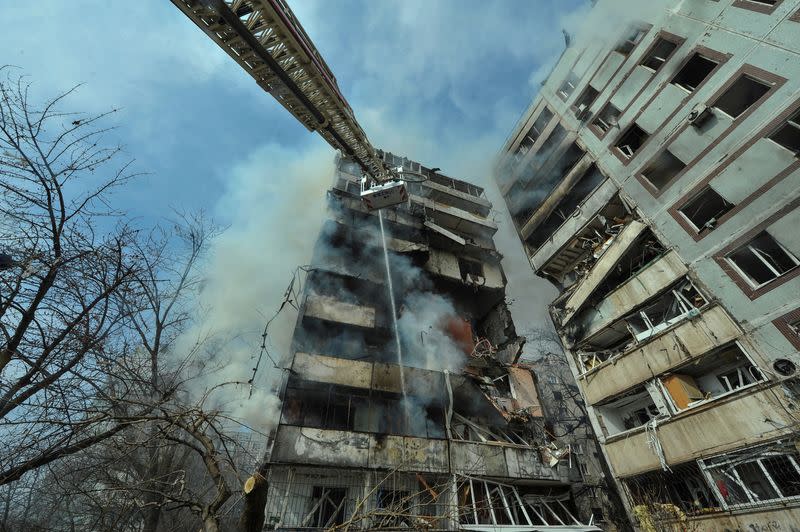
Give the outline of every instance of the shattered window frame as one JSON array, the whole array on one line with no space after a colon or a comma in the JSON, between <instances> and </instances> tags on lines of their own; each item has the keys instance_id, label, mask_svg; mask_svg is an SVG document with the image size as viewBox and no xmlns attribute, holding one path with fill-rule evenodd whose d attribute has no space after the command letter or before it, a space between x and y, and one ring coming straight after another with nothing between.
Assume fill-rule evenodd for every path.
<instances>
[{"instance_id":1,"label":"shattered window frame","mask_svg":"<svg viewBox=\"0 0 800 532\"><path fill-rule=\"evenodd\" d=\"M758 289L788 274L800 266L800 261L766 230L763 230L746 243L727 254L724 260L754 289ZM763 281L746 272L742 265L738 264L733 256L740 255L742 260L748 257L744 254L748 252L759 262L764 269L757 273L771 275L773 276ZM780 272L781 265L767 250L763 249L765 243L770 245L774 244L775 250L786 255L780 259L795 263L794 264ZM761 248L754 244L761 243ZM752 274L756 273L753 269Z\"/></svg>"},{"instance_id":2,"label":"shattered window frame","mask_svg":"<svg viewBox=\"0 0 800 532\"><path fill-rule=\"evenodd\" d=\"M699 459L698 464L704 473L708 483L725 510L755 507L782 502L800 500L800 454L796 449L783 446L776 449L774 444L748 448L710 458ZM775 467L774 461L785 460L782 467ZM791 488L792 494L783 494Z\"/></svg>"},{"instance_id":3,"label":"shattered window frame","mask_svg":"<svg viewBox=\"0 0 800 532\"><path fill-rule=\"evenodd\" d=\"M624 318L635 344L638 346L649 341L654 337L695 315L709 304L708 298L688 279L684 279L683 282L679 282L656 298L651 299L648 303L633 313ZM665 313L660 317L664 318L674 307L679 308L681 312L661 321L654 323L653 309L663 305L664 299L671 293L674 299L671 305L667 306ZM683 293L688 287L691 291L690 296L702 298L702 303L698 306ZM636 328L642 329L637 333Z\"/></svg>"}]
</instances>

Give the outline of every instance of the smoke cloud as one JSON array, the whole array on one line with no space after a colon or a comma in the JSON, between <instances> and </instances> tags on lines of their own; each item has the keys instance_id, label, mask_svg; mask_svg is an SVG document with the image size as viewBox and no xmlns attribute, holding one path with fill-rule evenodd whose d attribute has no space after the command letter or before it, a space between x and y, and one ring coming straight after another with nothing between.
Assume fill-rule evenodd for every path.
<instances>
[{"instance_id":1,"label":"smoke cloud","mask_svg":"<svg viewBox=\"0 0 800 532\"><path fill-rule=\"evenodd\" d=\"M334 158L331 150L324 146L293 150L270 144L254 151L242 162L231 169L225 190L217 205L216 215L230 225L214 243L204 273L204 285L197 302L197 318L192 327L179 339L175 353L184 354L192 351L198 342L205 342L188 368L196 372L195 391L198 396L211 389L210 405L260 431L267 431L278 420L279 402L273 391L280 372L265 355L252 389L247 384L232 385L223 383L237 382L246 383L250 378L258 356L264 324L277 310L296 268L309 262L315 240L326 214L326 191L331 185ZM287 356L297 312L288 305L270 326L267 347L269 354L278 365Z\"/></svg>"}]
</instances>

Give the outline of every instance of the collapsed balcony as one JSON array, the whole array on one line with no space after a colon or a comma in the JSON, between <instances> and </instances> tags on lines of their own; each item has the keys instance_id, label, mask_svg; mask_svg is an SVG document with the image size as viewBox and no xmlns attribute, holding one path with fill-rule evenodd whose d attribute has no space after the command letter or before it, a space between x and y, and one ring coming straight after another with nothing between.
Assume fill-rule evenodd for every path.
<instances>
[{"instance_id":1,"label":"collapsed balcony","mask_svg":"<svg viewBox=\"0 0 800 532\"><path fill-rule=\"evenodd\" d=\"M577 212L578 216L567 219L558 230L531 255L531 261L538 274L548 278L563 286L571 286L580 276L580 272L586 269L581 264L586 261L592 262L598 258L605 242L617 233L629 220L631 215L628 208L617 194L616 186L609 180L607 180L588 197Z\"/></svg>"}]
</instances>

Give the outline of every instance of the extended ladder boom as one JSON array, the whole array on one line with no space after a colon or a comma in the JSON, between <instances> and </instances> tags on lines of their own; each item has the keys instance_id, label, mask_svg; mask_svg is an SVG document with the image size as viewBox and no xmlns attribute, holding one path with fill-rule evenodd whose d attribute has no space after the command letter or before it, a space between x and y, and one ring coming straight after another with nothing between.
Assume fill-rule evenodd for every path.
<instances>
[{"instance_id":1,"label":"extended ladder boom","mask_svg":"<svg viewBox=\"0 0 800 532\"><path fill-rule=\"evenodd\" d=\"M317 131L332 146L356 161L367 175L379 182L394 178L392 173L378 156L353 114L352 110L343 96L332 73L284 0L172 0L172 2L248 72L264 90L270 93L310 131Z\"/></svg>"}]
</instances>

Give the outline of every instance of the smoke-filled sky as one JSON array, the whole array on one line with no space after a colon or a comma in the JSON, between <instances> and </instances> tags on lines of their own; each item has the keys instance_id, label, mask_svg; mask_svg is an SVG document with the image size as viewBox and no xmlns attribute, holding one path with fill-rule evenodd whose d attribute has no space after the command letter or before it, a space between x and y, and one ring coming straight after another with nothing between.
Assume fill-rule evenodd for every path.
<instances>
[{"instance_id":1,"label":"smoke-filled sky","mask_svg":"<svg viewBox=\"0 0 800 532\"><path fill-rule=\"evenodd\" d=\"M98 112L119 107L108 141L121 143L144 176L116 197L116 204L144 223L169 216L171 209L206 211L229 230L218 240L210 266L211 285L204 305L215 322L244 333L256 331L276 307L295 267L307 261L324 214L321 208L324 189L329 185L334 153L320 138L304 129L170 2L155 0L120 2L43 0L34 3L0 0L4 31L0 35L1 64L16 65L31 78L36 95L48 96L79 83L85 84L67 103L68 110ZM407 156L448 174L488 186L502 227L497 239L512 286L515 319L520 332L540 326L555 290L532 274L489 176L491 162L563 48L562 29L589 7L587 0L403 0L292 0L288 2L331 68L374 146Z\"/></svg>"}]
</instances>

